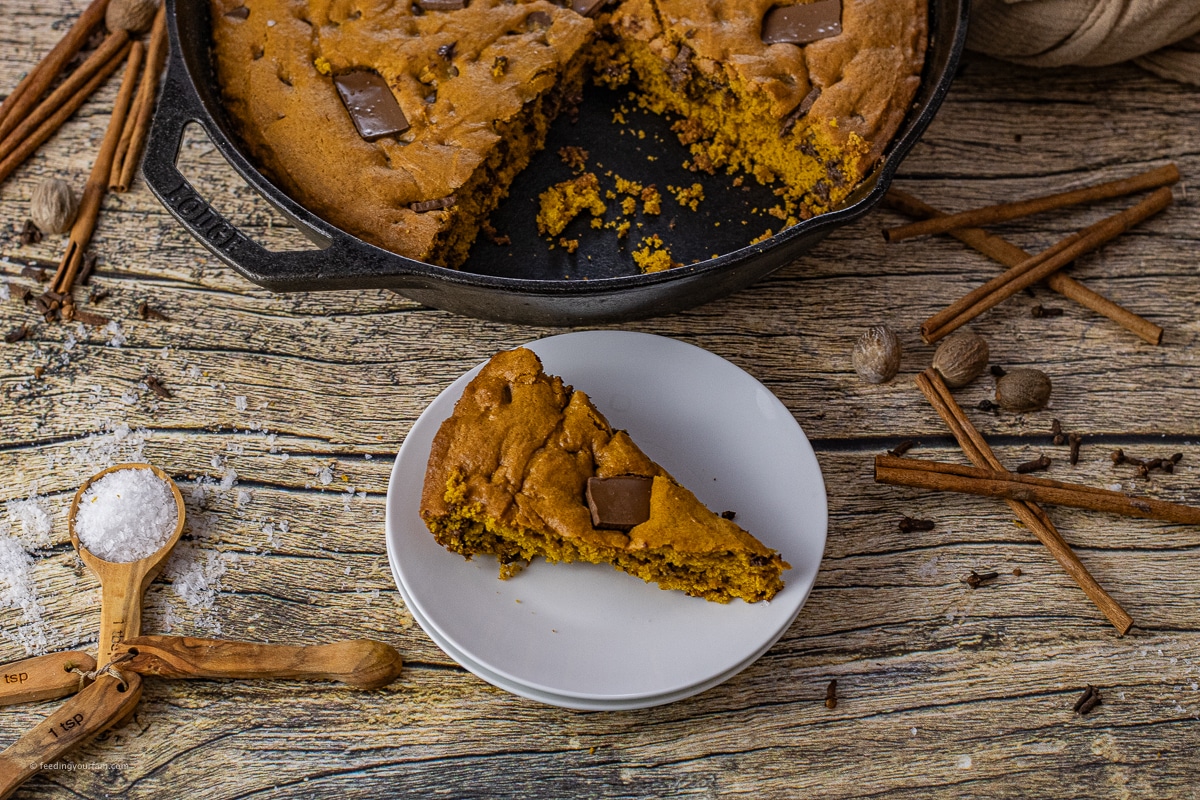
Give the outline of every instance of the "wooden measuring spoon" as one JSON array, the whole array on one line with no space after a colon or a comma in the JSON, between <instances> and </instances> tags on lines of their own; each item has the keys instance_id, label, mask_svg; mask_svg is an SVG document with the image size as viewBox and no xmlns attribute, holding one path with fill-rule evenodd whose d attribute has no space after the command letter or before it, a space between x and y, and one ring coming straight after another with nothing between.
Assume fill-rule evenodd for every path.
<instances>
[{"instance_id":1,"label":"wooden measuring spoon","mask_svg":"<svg viewBox=\"0 0 1200 800\"><path fill-rule=\"evenodd\" d=\"M102 592L101 609L101 623L98 647L97 664L101 668L110 662L112 647L123 640L137 636L140 632L143 596L148 585L161 570L167 558L178 541L185 524L185 504L179 488L167 474L152 465L140 463L124 463L106 469L89 478L77 491L70 508L68 518L70 538L81 558L100 580ZM81 498L90 485L108 474L122 469L149 469L169 486L176 501L178 516L176 528L162 548L150 556L129 562L113 562L102 559L88 551L79 541L75 527L76 516Z\"/></svg>"},{"instance_id":2,"label":"wooden measuring spoon","mask_svg":"<svg viewBox=\"0 0 1200 800\"><path fill-rule=\"evenodd\" d=\"M129 640L114 647L113 658L131 653L132 658L121 662L120 669L171 678L215 678L238 679L280 678L338 681L359 689L374 689L387 685L400 674L402 663L401 655L389 645L366 638L312 646L292 646L160 635L146 635Z\"/></svg>"},{"instance_id":3,"label":"wooden measuring spoon","mask_svg":"<svg viewBox=\"0 0 1200 800\"><path fill-rule=\"evenodd\" d=\"M55 761L72 748L86 741L123 720L129 715L140 698L143 681L138 674L129 672L121 680L107 673L99 675L95 681L64 702L58 709L0 753L0 800L8 798L26 781L40 771L45 764Z\"/></svg>"},{"instance_id":4,"label":"wooden measuring spoon","mask_svg":"<svg viewBox=\"0 0 1200 800\"><path fill-rule=\"evenodd\" d=\"M58 652L9 663L0 667L0 706L56 699L78 691L83 687L83 673L95 669L95 661L89 654L82 652Z\"/></svg>"}]
</instances>

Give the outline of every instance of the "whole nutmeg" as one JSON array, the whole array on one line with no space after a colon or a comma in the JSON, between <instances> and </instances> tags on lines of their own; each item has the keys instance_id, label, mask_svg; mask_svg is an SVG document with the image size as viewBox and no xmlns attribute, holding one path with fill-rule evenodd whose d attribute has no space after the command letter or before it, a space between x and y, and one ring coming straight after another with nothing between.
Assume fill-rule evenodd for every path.
<instances>
[{"instance_id":1,"label":"whole nutmeg","mask_svg":"<svg viewBox=\"0 0 1200 800\"><path fill-rule=\"evenodd\" d=\"M902 347L896 335L887 327L882 325L871 327L859 337L854 346L852 357L853 366L858 375L868 382L878 384L891 380L899 370L902 353Z\"/></svg>"},{"instance_id":2,"label":"whole nutmeg","mask_svg":"<svg viewBox=\"0 0 1200 800\"><path fill-rule=\"evenodd\" d=\"M106 10L105 22L109 31L113 33L123 29L131 34L138 34L148 30L153 20L158 7L158 0L111 0Z\"/></svg>"},{"instance_id":3,"label":"whole nutmeg","mask_svg":"<svg viewBox=\"0 0 1200 800\"><path fill-rule=\"evenodd\" d=\"M997 380L995 393L996 401L1003 409L1014 412L1024 412L1035 411L1044 407L1050 398L1052 386L1049 377L1038 369L1018 368L1009 371Z\"/></svg>"},{"instance_id":4,"label":"whole nutmeg","mask_svg":"<svg viewBox=\"0 0 1200 800\"><path fill-rule=\"evenodd\" d=\"M35 188L30 201L30 217L36 226L45 233L58 234L67 232L72 226L78 211L78 200L70 185L66 181L56 178L46 178Z\"/></svg>"},{"instance_id":5,"label":"whole nutmeg","mask_svg":"<svg viewBox=\"0 0 1200 800\"><path fill-rule=\"evenodd\" d=\"M963 330L950 335L942 341L935 353L932 363L933 368L940 374L947 385L952 388L959 388L968 384L986 368L989 357L989 348L985 338L969 330Z\"/></svg>"}]
</instances>

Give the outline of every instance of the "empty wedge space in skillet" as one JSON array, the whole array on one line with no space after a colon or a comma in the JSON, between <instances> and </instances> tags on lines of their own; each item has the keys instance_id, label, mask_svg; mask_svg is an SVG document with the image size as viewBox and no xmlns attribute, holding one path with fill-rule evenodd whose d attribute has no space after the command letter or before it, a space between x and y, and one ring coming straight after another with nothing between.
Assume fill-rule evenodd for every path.
<instances>
[{"instance_id":1,"label":"empty wedge space in skillet","mask_svg":"<svg viewBox=\"0 0 1200 800\"><path fill-rule=\"evenodd\" d=\"M586 396L545 373L536 354L521 348L497 354L469 384L433 440L422 496L420 515L440 545L463 556L494 555L499 560L501 577L513 576L524 564L539 556L548 561L606 563L661 587L724 603L738 597L750 603L770 599L784 586L780 574L790 566L776 553L730 520L712 512L637 447L625 431L614 430Z\"/></svg>"}]
</instances>

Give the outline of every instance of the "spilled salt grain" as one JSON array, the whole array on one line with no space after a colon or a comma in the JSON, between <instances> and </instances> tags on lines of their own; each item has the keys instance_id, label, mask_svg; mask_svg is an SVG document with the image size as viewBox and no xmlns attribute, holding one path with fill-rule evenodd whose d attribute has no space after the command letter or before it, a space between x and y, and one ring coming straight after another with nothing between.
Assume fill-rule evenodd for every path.
<instances>
[{"instance_id":1,"label":"spilled salt grain","mask_svg":"<svg viewBox=\"0 0 1200 800\"><path fill-rule=\"evenodd\" d=\"M0 301L7 301L11 299L11 294L9 286L7 282L3 282L5 283L0 283Z\"/></svg>"},{"instance_id":2,"label":"spilled salt grain","mask_svg":"<svg viewBox=\"0 0 1200 800\"><path fill-rule=\"evenodd\" d=\"M120 348L128 341L118 322L111 320L104 329L106 333L110 335L110 339L107 343L109 347Z\"/></svg>"},{"instance_id":3,"label":"spilled salt grain","mask_svg":"<svg viewBox=\"0 0 1200 800\"><path fill-rule=\"evenodd\" d=\"M178 508L169 485L147 468L129 468L109 473L89 486L81 498L75 521L75 529L81 545L99 558L113 562L131 562L151 555L166 545L178 522Z\"/></svg>"},{"instance_id":4,"label":"spilled salt grain","mask_svg":"<svg viewBox=\"0 0 1200 800\"><path fill-rule=\"evenodd\" d=\"M318 474L318 480L323 485L329 485L333 480L333 474L332 469L328 466L321 468Z\"/></svg>"},{"instance_id":5,"label":"spilled salt grain","mask_svg":"<svg viewBox=\"0 0 1200 800\"><path fill-rule=\"evenodd\" d=\"M17 540L25 549L49 547L51 543L50 537L52 523L45 499L35 494L24 500L11 500L6 503L7 514L11 524L17 526L19 532L14 531Z\"/></svg>"},{"instance_id":6,"label":"spilled salt grain","mask_svg":"<svg viewBox=\"0 0 1200 800\"><path fill-rule=\"evenodd\" d=\"M238 411L246 411L248 407L247 400L246 396L238 395L234 397L235 402L235 406Z\"/></svg>"},{"instance_id":7,"label":"spilled salt grain","mask_svg":"<svg viewBox=\"0 0 1200 800\"><path fill-rule=\"evenodd\" d=\"M20 612L22 624L11 630L7 624L0 632L4 639L13 641L22 646L28 655L46 651L48 643L48 630L43 617L43 610L33 578L34 559L15 538L9 537L6 531L0 529L0 610L15 609Z\"/></svg>"}]
</instances>

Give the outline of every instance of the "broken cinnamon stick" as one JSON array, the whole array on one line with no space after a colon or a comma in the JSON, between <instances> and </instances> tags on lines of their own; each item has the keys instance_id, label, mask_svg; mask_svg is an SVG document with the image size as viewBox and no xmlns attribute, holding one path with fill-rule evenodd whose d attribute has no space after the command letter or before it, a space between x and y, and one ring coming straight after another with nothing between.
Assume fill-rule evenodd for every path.
<instances>
[{"instance_id":1,"label":"broken cinnamon stick","mask_svg":"<svg viewBox=\"0 0 1200 800\"><path fill-rule=\"evenodd\" d=\"M109 59L96 73L55 111L53 115L46 119L33 132L16 144L15 149L0 158L0 182L2 182L39 147L55 133L61 126L125 60L131 46L127 41L124 47L117 51Z\"/></svg>"},{"instance_id":2,"label":"broken cinnamon stick","mask_svg":"<svg viewBox=\"0 0 1200 800\"><path fill-rule=\"evenodd\" d=\"M958 228L977 227L1015 219L1050 210L1117 197L1174 184L1181 178L1176 164L1169 164L1125 179L1103 183L1081 189L1018 201L993 205L908 224L884 230L884 237L889 242L896 242L919 236L949 232Z\"/></svg>"},{"instance_id":3,"label":"broken cinnamon stick","mask_svg":"<svg viewBox=\"0 0 1200 800\"><path fill-rule=\"evenodd\" d=\"M1034 502L1014 499L1005 500L1020 520L1050 552L1069 575L1114 626L1120 635L1124 635L1132 626L1133 620L1117 601L1098 584L1061 536L1044 510ZM930 367L916 377L916 381L919 388L949 428L968 458L975 466L1000 471L1005 470L986 441L969 420L940 376Z\"/></svg>"},{"instance_id":4,"label":"broken cinnamon stick","mask_svg":"<svg viewBox=\"0 0 1200 800\"><path fill-rule=\"evenodd\" d=\"M1058 271L1045 278L1046 286L1083 306L1104 316L1151 344L1161 344L1163 329L1089 288L1064 272ZM982 254L1006 266L1012 267L1029 259L1033 255L1008 241L978 228L959 228L948 233ZM891 187L885 196L884 203L890 208L912 217L930 217L945 216L942 212L910 194Z\"/></svg>"},{"instance_id":5,"label":"broken cinnamon stick","mask_svg":"<svg viewBox=\"0 0 1200 800\"><path fill-rule=\"evenodd\" d=\"M1140 222L1169 206L1173 201L1171 190L1165 187L1157 190L1142 202L1117 214L1108 217L1070 236L979 287L923 323L921 327L922 339L928 343L935 342L1019 291L1038 282L1081 256L1098 248Z\"/></svg>"},{"instance_id":6,"label":"broken cinnamon stick","mask_svg":"<svg viewBox=\"0 0 1200 800\"><path fill-rule=\"evenodd\" d=\"M1163 501L1147 497L1129 496L1121 492L991 469L918 459L880 455L875 460L875 479L878 483L1036 502L1051 505L1059 505L1126 516L1187 524L1200 525L1200 508Z\"/></svg>"},{"instance_id":7,"label":"broken cinnamon stick","mask_svg":"<svg viewBox=\"0 0 1200 800\"><path fill-rule=\"evenodd\" d=\"M82 197L77 218L71 230L68 247L52 281L52 288L61 295L69 294L79 271L96 224L116 149L132 99L144 53L144 47L140 41L136 41L130 47L127 65L109 123Z\"/></svg>"}]
</instances>

